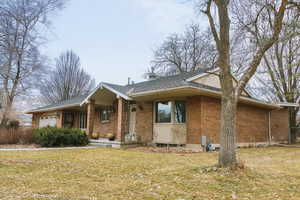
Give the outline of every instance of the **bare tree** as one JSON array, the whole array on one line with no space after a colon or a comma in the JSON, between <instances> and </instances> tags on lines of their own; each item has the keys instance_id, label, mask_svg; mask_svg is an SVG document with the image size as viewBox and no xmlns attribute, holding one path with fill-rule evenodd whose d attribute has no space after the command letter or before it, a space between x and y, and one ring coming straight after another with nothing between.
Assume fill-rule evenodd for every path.
<instances>
[{"instance_id":1,"label":"bare tree","mask_svg":"<svg viewBox=\"0 0 300 200\"><path fill-rule=\"evenodd\" d=\"M48 103L56 103L61 101L70 99L78 96L85 95L91 91L95 86L95 82L88 73L87 73L81 68L80 59L73 51L68 51L61 54L57 60L56 58L56 67L47 79L41 84L40 89L40 94L41 92L43 102Z\"/></svg>"},{"instance_id":2,"label":"bare tree","mask_svg":"<svg viewBox=\"0 0 300 200\"><path fill-rule=\"evenodd\" d=\"M285 15L287 7L291 5L291 1L287 0L276 1L268 0L240 0L236 1L232 0L201 0L202 11L208 18L209 23L217 48L218 54L217 65L220 69L219 79L220 77L222 95L221 104L221 117L220 140L221 149L219 156L219 166L232 166L237 163L236 154L236 116L238 99L247 84L256 71L261 62L266 51L269 50L278 39L281 32L283 19ZM246 30L252 43L255 45L255 50L253 51L252 58L237 83L236 86L232 77L232 73L230 61L231 57L230 50L231 44L230 39L231 29L231 25L235 25L234 27ZM272 26L266 26L264 22L266 20L272 21ZM252 32L258 33L259 38L251 36ZM247 11L242 13L248 15L246 19L239 11ZM216 15L212 14L214 7L215 9Z\"/></svg>"},{"instance_id":3,"label":"bare tree","mask_svg":"<svg viewBox=\"0 0 300 200\"><path fill-rule=\"evenodd\" d=\"M65 0L2 0L0 6L0 86L2 87L3 97L3 110L1 124L5 125L10 117L10 114L15 98L23 94L31 88L33 81L33 77L41 72L43 68L44 59L39 50L40 45L45 41L41 30L48 27L50 23L49 16L63 7Z\"/></svg>"},{"instance_id":4,"label":"bare tree","mask_svg":"<svg viewBox=\"0 0 300 200\"><path fill-rule=\"evenodd\" d=\"M288 10L284 22L283 30L280 36L280 40L264 55L264 62L261 63L263 67L260 72L256 78L260 80L260 83L271 91L275 100L281 102L300 103L300 34L300 18L299 13L294 10ZM296 142L296 130L295 128L297 125L296 119L299 108L297 107L290 107L289 110L290 126L291 130L290 141L292 143Z\"/></svg>"},{"instance_id":5,"label":"bare tree","mask_svg":"<svg viewBox=\"0 0 300 200\"><path fill-rule=\"evenodd\" d=\"M199 25L192 24L187 27L183 35L177 34L173 34L167 37L167 39L163 42L161 46L154 51L154 57L152 61L152 71L154 70L163 75L168 75L197 70L199 68L209 68L213 66L216 58L216 53L210 31L201 31Z\"/></svg>"}]
</instances>

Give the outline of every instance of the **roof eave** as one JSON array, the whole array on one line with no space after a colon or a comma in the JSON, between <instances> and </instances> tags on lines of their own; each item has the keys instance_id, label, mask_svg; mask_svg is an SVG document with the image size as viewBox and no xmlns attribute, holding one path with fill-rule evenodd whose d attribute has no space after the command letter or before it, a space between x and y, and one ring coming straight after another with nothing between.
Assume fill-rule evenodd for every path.
<instances>
[{"instance_id":1,"label":"roof eave","mask_svg":"<svg viewBox=\"0 0 300 200\"><path fill-rule=\"evenodd\" d=\"M76 103L77 104L72 104L61 106L57 106L49 108L42 109L38 109L32 110L25 112L25 114L31 114L44 112L55 111L65 108L76 107L76 106L80 106L80 104Z\"/></svg>"},{"instance_id":2,"label":"roof eave","mask_svg":"<svg viewBox=\"0 0 300 200\"><path fill-rule=\"evenodd\" d=\"M192 86L179 86L181 87L176 87L168 89L152 90L153 91L142 92L136 93L131 95L132 99L133 98L141 97L145 95L153 94L165 91L170 91L174 90L181 89L189 88L198 90L212 94L214 94L218 96L221 96L221 92L220 91L216 91L208 89L200 88ZM243 101L250 102L254 104L255 104L269 108L274 109L278 109L282 108L281 106L276 104L268 103L253 99L241 96L239 99Z\"/></svg>"}]
</instances>

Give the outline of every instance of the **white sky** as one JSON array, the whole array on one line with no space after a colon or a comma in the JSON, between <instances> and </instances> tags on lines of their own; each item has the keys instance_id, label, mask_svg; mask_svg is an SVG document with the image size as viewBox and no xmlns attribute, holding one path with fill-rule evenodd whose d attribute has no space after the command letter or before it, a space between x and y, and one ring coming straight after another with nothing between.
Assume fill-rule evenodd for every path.
<instances>
[{"instance_id":1,"label":"white sky","mask_svg":"<svg viewBox=\"0 0 300 200\"><path fill-rule=\"evenodd\" d=\"M150 65L150 61L153 55L152 50L160 44L168 34L176 32L182 32L186 26L192 22L200 22L200 19L196 17L192 3L181 3L187 0L176 1L178 0L110 0L106 1L102 0L70 0L66 8L53 19L53 28L49 43L47 43L43 52L52 59L56 57L62 52L69 49L73 50L80 56L83 68L91 74L96 79L97 83L103 81L122 84L126 84L129 76L136 82L141 81L143 74Z\"/></svg>"}]
</instances>

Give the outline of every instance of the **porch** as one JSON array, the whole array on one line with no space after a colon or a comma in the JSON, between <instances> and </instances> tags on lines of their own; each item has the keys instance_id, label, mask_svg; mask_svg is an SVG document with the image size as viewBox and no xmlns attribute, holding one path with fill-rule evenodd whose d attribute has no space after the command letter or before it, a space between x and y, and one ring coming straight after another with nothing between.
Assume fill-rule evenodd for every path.
<instances>
[{"instance_id":1,"label":"porch","mask_svg":"<svg viewBox=\"0 0 300 200\"><path fill-rule=\"evenodd\" d=\"M91 96L87 97L86 101L82 105L66 108L57 112L57 127L72 128L79 128L84 131L89 137L92 144L97 146L118 147L125 144L136 144L138 141L135 131L135 106L134 102L126 100L123 98L105 89L100 89Z\"/></svg>"}]
</instances>

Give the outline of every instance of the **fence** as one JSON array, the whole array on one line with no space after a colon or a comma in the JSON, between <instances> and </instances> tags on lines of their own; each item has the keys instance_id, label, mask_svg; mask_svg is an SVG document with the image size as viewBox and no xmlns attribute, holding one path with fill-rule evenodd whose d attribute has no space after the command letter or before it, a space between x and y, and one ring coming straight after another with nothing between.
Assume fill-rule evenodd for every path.
<instances>
[{"instance_id":1,"label":"fence","mask_svg":"<svg viewBox=\"0 0 300 200\"><path fill-rule=\"evenodd\" d=\"M33 139L33 135L32 128L30 127L20 127L18 128L0 128L0 144L28 144L32 143Z\"/></svg>"}]
</instances>

